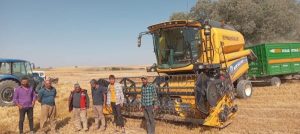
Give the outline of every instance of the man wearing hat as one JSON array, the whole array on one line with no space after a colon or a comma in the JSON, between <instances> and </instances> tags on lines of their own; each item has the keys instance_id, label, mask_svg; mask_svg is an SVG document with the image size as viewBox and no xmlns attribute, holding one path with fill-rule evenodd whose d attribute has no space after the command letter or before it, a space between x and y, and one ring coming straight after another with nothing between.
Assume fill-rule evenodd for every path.
<instances>
[{"instance_id":1,"label":"man wearing hat","mask_svg":"<svg viewBox=\"0 0 300 134\"><path fill-rule=\"evenodd\" d=\"M74 86L74 90L71 93L69 99L69 110L70 112L73 111L73 118L75 129L75 131L79 131L82 130L82 126L84 131L88 131L87 113L87 109L89 108L89 97L87 93L87 90L81 88L79 84L77 82ZM82 121L82 125L81 124Z\"/></svg>"},{"instance_id":2,"label":"man wearing hat","mask_svg":"<svg viewBox=\"0 0 300 134\"><path fill-rule=\"evenodd\" d=\"M144 116L147 124L147 134L154 134L155 132L155 125L154 114L154 109L157 109L159 104L159 102L157 98L157 95L156 90L153 84L149 83L148 84L148 80L147 76L142 76L141 79L143 85L142 86L141 99L142 107L144 112Z\"/></svg>"}]
</instances>

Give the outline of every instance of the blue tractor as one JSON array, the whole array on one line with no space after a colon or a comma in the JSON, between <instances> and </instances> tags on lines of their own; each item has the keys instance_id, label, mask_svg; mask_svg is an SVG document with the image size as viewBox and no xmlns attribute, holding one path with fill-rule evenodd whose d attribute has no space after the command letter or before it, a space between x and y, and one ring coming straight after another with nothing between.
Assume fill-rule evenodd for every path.
<instances>
[{"instance_id":1,"label":"blue tractor","mask_svg":"<svg viewBox=\"0 0 300 134\"><path fill-rule=\"evenodd\" d=\"M13 101L13 97L14 89L18 86L20 85L20 80L22 77L26 77L30 79L30 83L33 88L37 91L38 90L42 87L43 83L43 78L40 77L36 74L32 73L32 64L29 62L24 60L14 59L1 59L0 57L0 106L10 106L14 105Z\"/></svg>"}]
</instances>

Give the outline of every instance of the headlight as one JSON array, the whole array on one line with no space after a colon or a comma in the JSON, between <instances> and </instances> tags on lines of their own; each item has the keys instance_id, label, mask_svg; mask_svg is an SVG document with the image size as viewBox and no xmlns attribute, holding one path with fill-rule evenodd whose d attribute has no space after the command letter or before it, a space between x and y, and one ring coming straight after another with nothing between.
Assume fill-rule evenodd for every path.
<instances>
[{"instance_id":1,"label":"headlight","mask_svg":"<svg viewBox=\"0 0 300 134\"><path fill-rule=\"evenodd\" d=\"M204 69L204 65L198 65L199 70L200 69Z\"/></svg>"}]
</instances>

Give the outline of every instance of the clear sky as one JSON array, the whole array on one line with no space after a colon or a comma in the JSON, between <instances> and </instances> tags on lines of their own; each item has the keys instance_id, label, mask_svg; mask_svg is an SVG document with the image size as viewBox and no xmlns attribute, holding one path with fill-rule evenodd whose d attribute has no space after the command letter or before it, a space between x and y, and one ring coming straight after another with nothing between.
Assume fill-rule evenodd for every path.
<instances>
[{"instance_id":1,"label":"clear sky","mask_svg":"<svg viewBox=\"0 0 300 134\"><path fill-rule=\"evenodd\" d=\"M0 0L0 58L14 58L25 59L35 63L36 66L47 67L72 66L94 66L117 65L132 65L151 64L155 62L155 56L153 51L151 35L143 39L143 43L141 48L137 48L137 37L138 33L146 30L147 26L164 21L167 21L173 12L186 11L195 4L196 0L103 0L53 0L49 1L43 0ZM187 10L187 1L189 6Z\"/></svg>"}]
</instances>

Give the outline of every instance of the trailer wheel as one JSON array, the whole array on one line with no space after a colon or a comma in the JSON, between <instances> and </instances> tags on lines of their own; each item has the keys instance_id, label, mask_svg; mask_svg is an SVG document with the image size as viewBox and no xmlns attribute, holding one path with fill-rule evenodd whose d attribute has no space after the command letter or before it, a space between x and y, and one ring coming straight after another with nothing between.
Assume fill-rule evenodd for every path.
<instances>
[{"instance_id":1,"label":"trailer wheel","mask_svg":"<svg viewBox=\"0 0 300 134\"><path fill-rule=\"evenodd\" d=\"M270 81L271 86L275 86L279 87L281 85L281 81L280 78L276 77L272 77Z\"/></svg>"},{"instance_id":2,"label":"trailer wheel","mask_svg":"<svg viewBox=\"0 0 300 134\"><path fill-rule=\"evenodd\" d=\"M0 83L0 106L10 106L14 105L13 100L13 98L14 88L18 86L18 83L14 82L16 81L10 80L6 80L1 82Z\"/></svg>"},{"instance_id":3,"label":"trailer wheel","mask_svg":"<svg viewBox=\"0 0 300 134\"><path fill-rule=\"evenodd\" d=\"M237 89L236 90L238 99L239 98L247 98L251 97L253 89L252 91L252 85L250 81L246 80L240 80L237 85Z\"/></svg>"}]
</instances>

